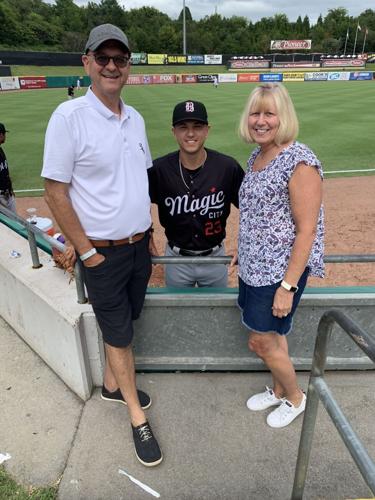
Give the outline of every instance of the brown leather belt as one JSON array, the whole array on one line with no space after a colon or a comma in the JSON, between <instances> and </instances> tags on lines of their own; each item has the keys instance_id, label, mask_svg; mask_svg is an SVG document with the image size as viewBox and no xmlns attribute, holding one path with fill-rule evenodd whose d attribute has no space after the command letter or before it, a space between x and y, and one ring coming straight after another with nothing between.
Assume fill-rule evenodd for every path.
<instances>
[{"instance_id":1,"label":"brown leather belt","mask_svg":"<svg viewBox=\"0 0 375 500\"><path fill-rule=\"evenodd\" d=\"M90 241L94 247L98 248L101 247L107 247L124 245L131 244L135 243L143 239L145 235L145 232L141 232L143 233L138 233L128 238L126 238L118 240L94 240L90 239Z\"/></svg>"}]
</instances>

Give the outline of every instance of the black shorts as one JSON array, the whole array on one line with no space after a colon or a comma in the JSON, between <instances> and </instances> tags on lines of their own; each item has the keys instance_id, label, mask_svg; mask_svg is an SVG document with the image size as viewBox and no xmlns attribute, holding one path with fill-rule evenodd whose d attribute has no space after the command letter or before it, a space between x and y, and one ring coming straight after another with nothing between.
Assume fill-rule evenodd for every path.
<instances>
[{"instance_id":1,"label":"black shorts","mask_svg":"<svg viewBox=\"0 0 375 500\"><path fill-rule=\"evenodd\" d=\"M272 309L274 298L276 291L280 286L281 281L275 283L270 285L255 287L247 284L239 277L239 291L238 304L242 312L242 322L248 329L257 333L274 333L282 335L288 335L292 329L293 317L306 285L309 273L309 268L307 267L298 281L298 290L293 296L293 303L291 311L286 317L279 318L273 315Z\"/></svg>"},{"instance_id":2,"label":"black shorts","mask_svg":"<svg viewBox=\"0 0 375 500\"><path fill-rule=\"evenodd\" d=\"M97 248L98 253L106 257L105 261L94 267L83 267L83 275L89 298L102 333L104 342L114 347L126 347L132 342L133 334L133 328L132 321L138 318L141 312L152 267L150 254L148 248L149 236L146 232L145 237L136 243L102 248Z\"/></svg>"}]
</instances>

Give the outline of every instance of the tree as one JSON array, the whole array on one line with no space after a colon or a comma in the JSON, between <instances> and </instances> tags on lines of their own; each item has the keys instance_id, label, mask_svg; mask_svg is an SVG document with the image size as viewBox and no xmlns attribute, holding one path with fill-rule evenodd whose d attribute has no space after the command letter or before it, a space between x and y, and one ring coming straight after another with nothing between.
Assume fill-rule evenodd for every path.
<instances>
[{"instance_id":1,"label":"tree","mask_svg":"<svg viewBox=\"0 0 375 500\"><path fill-rule=\"evenodd\" d=\"M193 21L192 16L190 10L186 5L185 7L185 20L188 21ZM178 18L178 22L179 20L180 24L183 20L183 11L184 9L182 9Z\"/></svg>"},{"instance_id":2,"label":"tree","mask_svg":"<svg viewBox=\"0 0 375 500\"><path fill-rule=\"evenodd\" d=\"M17 17L17 13L5 2L0 3L0 43L2 44L11 46L14 45L16 46L24 42L24 31L23 27L21 23Z\"/></svg>"},{"instance_id":3,"label":"tree","mask_svg":"<svg viewBox=\"0 0 375 500\"><path fill-rule=\"evenodd\" d=\"M101 0L96 10L96 25L100 24L109 23L116 25L120 27L125 27L125 10L119 5L117 0Z\"/></svg>"},{"instance_id":4,"label":"tree","mask_svg":"<svg viewBox=\"0 0 375 500\"><path fill-rule=\"evenodd\" d=\"M53 7L54 15L58 18L56 21L61 27L65 31L81 32L84 31L84 24L83 19L81 16L82 10L78 6L74 4L73 0L55 0L55 4Z\"/></svg>"},{"instance_id":5,"label":"tree","mask_svg":"<svg viewBox=\"0 0 375 500\"><path fill-rule=\"evenodd\" d=\"M169 24L166 24L160 28L159 35L160 52L165 53L176 54L180 52L179 49L180 45L178 36L173 25Z\"/></svg>"},{"instance_id":6,"label":"tree","mask_svg":"<svg viewBox=\"0 0 375 500\"><path fill-rule=\"evenodd\" d=\"M24 28L28 35L28 43L36 45L43 44L47 45L52 46L58 45L61 39L62 34L62 30L58 27L52 24L47 21L39 14L35 12L31 12L25 19L24 24Z\"/></svg>"},{"instance_id":7,"label":"tree","mask_svg":"<svg viewBox=\"0 0 375 500\"><path fill-rule=\"evenodd\" d=\"M182 10L177 20L170 19L167 15L152 7L143 7L127 11L120 5L120 0L90 0L86 6L79 6L77 0L36 0L0 0L0 44L7 47L54 47L69 51L81 51L90 29L102 23L112 23L123 29L128 36L132 50L156 53L182 53ZM347 50L352 46L358 21L363 29L358 34L357 47L362 48L366 28L366 51L375 51L375 10L368 9L361 13L358 18L349 17L347 10L340 7L329 10L325 18L320 14L315 25L311 25L308 16L298 16L296 22L290 22L285 14L279 13L271 17L263 17L260 21L253 23L245 18L237 16L226 18L216 14L197 21L193 19L189 8L185 6L187 45L190 54L219 53L246 54L269 53L270 39L312 38L313 50L335 52L342 50L344 46L348 27L350 31Z\"/></svg>"}]
</instances>

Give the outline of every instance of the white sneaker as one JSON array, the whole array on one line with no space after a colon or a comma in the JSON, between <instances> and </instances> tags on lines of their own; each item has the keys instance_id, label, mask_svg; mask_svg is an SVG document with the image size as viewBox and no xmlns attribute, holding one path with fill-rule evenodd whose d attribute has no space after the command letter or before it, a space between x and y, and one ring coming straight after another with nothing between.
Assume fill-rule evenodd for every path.
<instances>
[{"instance_id":1,"label":"white sneaker","mask_svg":"<svg viewBox=\"0 0 375 500\"><path fill-rule=\"evenodd\" d=\"M284 427L288 425L299 415L305 410L306 402L306 396L303 392L303 397L301 402L299 406L295 407L292 403L285 398L283 398L282 402L279 407L270 413L267 417L267 423L270 427L275 428L280 428Z\"/></svg>"},{"instance_id":2,"label":"white sneaker","mask_svg":"<svg viewBox=\"0 0 375 500\"><path fill-rule=\"evenodd\" d=\"M284 401L280 398L277 398L273 390L266 386L266 390L253 396L248 399L247 404L248 409L254 411L258 411L266 409L273 406L280 405Z\"/></svg>"}]
</instances>

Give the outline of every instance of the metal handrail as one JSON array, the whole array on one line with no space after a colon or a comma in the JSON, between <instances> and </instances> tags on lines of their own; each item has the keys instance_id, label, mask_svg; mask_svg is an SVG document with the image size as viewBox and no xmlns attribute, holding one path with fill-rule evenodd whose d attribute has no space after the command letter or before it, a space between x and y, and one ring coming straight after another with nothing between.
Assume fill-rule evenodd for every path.
<instances>
[{"instance_id":1,"label":"metal handrail","mask_svg":"<svg viewBox=\"0 0 375 500\"><path fill-rule=\"evenodd\" d=\"M9 218L19 223L27 229L29 246L33 264L33 268L37 269L41 267L38 254L35 235L40 236L52 246L62 252L66 251L66 246L50 236L23 218L1 205L0 206L0 212ZM233 256L205 256L201 257L175 256L152 256L152 264L230 264ZM375 262L375 254L354 254L352 255L329 255L324 257L325 263L364 263ZM77 261L74 268L77 293L77 301L82 304L87 302L81 267Z\"/></svg>"},{"instance_id":2,"label":"metal handrail","mask_svg":"<svg viewBox=\"0 0 375 500\"><path fill-rule=\"evenodd\" d=\"M375 464L372 460L335 400L324 379L324 373L327 355L327 347L334 326L336 322L375 364L375 340L349 317L343 312L336 310L329 310L323 314L319 323L308 389L306 406L302 428L291 500L302 500L306 478L309 459L311 451L314 429L317 415L319 398L337 429L344 443L351 455L370 490L375 494Z\"/></svg>"},{"instance_id":3,"label":"metal handrail","mask_svg":"<svg viewBox=\"0 0 375 500\"><path fill-rule=\"evenodd\" d=\"M61 252L65 252L67 248L64 244L49 235L40 229L34 224L32 224L25 219L4 207L0 205L0 212L7 216L8 218L17 222L21 225L26 228L28 235L28 239L33 266L31 266L35 269L42 267L39 258L37 246L36 235L44 239L53 247ZM75 262L74 271L77 295L77 302L81 304L86 303L87 299L85 293L82 272L78 262Z\"/></svg>"},{"instance_id":4,"label":"metal handrail","mask_svg":"<svg viewBox=\"0 0 375 500\"><path fill-rule=\"evenodd\" d=\"M232 261L232 256L211 257L209 256L203 257L167 256L160 256L156 257L152 257L152 262L155 264L195 264L211 263L220 264L228 264ZM324 263L368 263L375 262L375 254L352 254L348 255L344 254L333 254L324 256Z\"/></svg>"}]
</instances>

